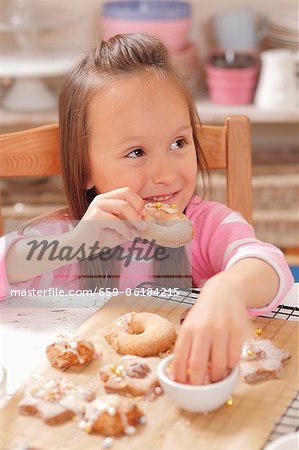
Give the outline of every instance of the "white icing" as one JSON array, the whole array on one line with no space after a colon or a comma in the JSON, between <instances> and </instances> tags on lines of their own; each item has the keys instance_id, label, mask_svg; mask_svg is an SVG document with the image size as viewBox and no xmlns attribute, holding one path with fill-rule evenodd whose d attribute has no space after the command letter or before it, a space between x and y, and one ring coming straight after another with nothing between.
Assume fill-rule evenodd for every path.
<instances>
[{"instance_id":1,"label":"white icing","mask_svg":"<svg viewBox=\"0 0 299 450\"><path fill-rule=\"evenodd\" d=\"M141 425L145 425L147 423L146 416L141 416L139 420L139 422Z\"/></svg>"},{"instance_id":2,"label":"white icing","mask_svg":"<svg viewBox=\"0 0 299 450\"><path fill-rule=\"evenodd\" d=\"M24 399L20 402L20 406L36 406L40 411L42 418L53 417L67 410L71 410L76 414L82 414L84 411L85 405L92 395L91 391L89 391L76 385L68 380L63 378L56 378L46 382L39 380L32 383L25 388Z\"/></svg>"},{"instance_id":3,"label":"white icing","mask_svg":"<svg viewBox=\"0 0 299 450\"><path fill-rule=\"evenodd\" d=\"M129 435L135 433L135 427L131 427L128 423L126 414L122 407L122 401L118 395L109 394L101 397L96 398L95 400L87 404L85 409L84 424L83 429L91 429L103 412L107 412L111 416L115 416L118 411L120 417L123 427L125 433Z\"/></svg>"},{"instance_id":4,"label":"white icing","mask_svg":"<svg viewBox=\"0 0 299 450\"><path fill-rule=\"evenodd\" d=\"M241 365L240 363L241 372L245 379L248 382L271 377L274 378L280 377L282 373L282 365L283 359L289 357L289 353L275 347L270 340L252 340L244 345L241 357Z\"/></svg>"},{"instance_id":5,"label":"white icing","mask_svg":"<svg viewBox=\"0 0 299 450\"><path fill-rule=\"evenodd\" d=\"M115 440L111 437L106 437L102 442L102 448L109 448L113 445L114 441Z\"/></svg>"},{"instance_id":6,"label":"white icing","mask_svg":"<svg viewBox=\"0 0 299 450\"><path fill-rule=\"evenodd\" d=\"M84 420L82 420L78 422L78 425L80 429L84 430L87 424L88 423Z\"/></svg>"},{"instance_id":7,"label":"white icing","mask_svg":"<svg viewBox=\"0 0 299 450\"><path fill-rule=\"evenodd\" d=\"M57 381L56 383L54 379L52 379L47 382L46 383L44 387L48 392L52 392L52 388L55 388L57 385Z\"/></svg>"},{"instance_id":8,"label":"white icing","mask_svg":"<svg viewBox=\"0 0 299 450\"><path fill-rule=\"evenodd\" d=\"M77 414L83 413L85 409L85 403L84 399L76 396L77 395L72 394L65 397L64 397L60 400L59 404L64 407L68 410L72 410L73 411Z\"/></svg>"},{"instance_id":9,"label":"white icing","mask_svg":"<svg viewBox=\"0 0 299 450\"><path fill-rule=\"evenodd\" d=\"M73 350L77 349L77 342L75 341L71 341L73 342L69 342L71 343L69 344L72 350L73 348Z\"/></svg>"},{"instance_id":10,"label":"white icing","mask_svg":"<svg viewBox=\"0 0 299 450\"><path fill-rule=\"evenodd\" d=\"M136 428L133 426L127 426L124 431L125 431L125 434L130 435L132 435L136 433Z\"/></svg>"},{"instance_id":11,"label":"white icing","mask_svg":"<svg viewBox=\"0 0 299 450\"><path fill-rule=\"evenodd\" d=\"M107 411L110 416L114 416L116 415L116 411L115 407L113 407L109 406L107 410Z\"/></svg>"},{"instance_id":12,"label":"white icing","mask_svg":"<svg viewBox=\"0 0 299 450\"><path fill-rule=\"evenodd\" d=\"M78 343L81 339L70 332L66 332L68 333L62 335L62 334L58 336L55 342L58 346L63 347L60 349L62 353L72 353L77 357L78 361L80 364L84 364L85 362L84 358L81 356L78 350Z\"/></svg>"}]
</instances>

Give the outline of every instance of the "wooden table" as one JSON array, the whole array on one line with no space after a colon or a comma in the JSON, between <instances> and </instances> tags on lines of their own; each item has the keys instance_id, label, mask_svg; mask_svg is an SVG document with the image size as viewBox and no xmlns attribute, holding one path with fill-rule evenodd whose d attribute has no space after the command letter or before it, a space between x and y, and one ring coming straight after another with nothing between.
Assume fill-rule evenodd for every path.
<instances>
[{"instance_id":1,"label":"wooden table","mask_svg":"<svg viewBox=\"0 0 299 450\"><path fill-rule=\"evenodd\" d=\"M7 369L7 395L12 395L44 357L44 349L60 332L68 330L75 330L89 317L109 300L110 296L98 295L96 297L92 296L71 297L67 296L61 297L33 297L11 298L0 303L0 364ZM298 295L299 283L295 283L292 289L282 303L287 306L298 306ZM22 355L22 371L19 367L16 355Z\"/></svg>"},{"instance_id":2,"label":"wooden table","mask_svg":"<svg viewBox=\"0 0 299 450\"><path fill-rule=\"evenodd\" d=\"M93 313L109 300L106 296L71 298L67 296L63 298L16 298L8 300L1 305L1 330L2 356L8 371L8 392L10 396L28 376L39 362L44 359L44 348L60 331L73 330L85 322L79 333L90 338L94 332L99 333L100 342L104 343L103 335L105 323L115 319L124 307L136 311L140 308L152 309L165 317L169 315L179 327L179 308L173 303L152 299L152 307L149 299L143 297L139 299L127 297L118 304L116 298L111 299L103 310ZM261 448L270 433L275 422L289 404L295 393L294 387L296 383L296 343L293 342L291 351L294 357L293 363L288 369L288 376L278 381L268 382L269 392L261 385L249 390L243 382L236 391L235 406L231 411L219 410L208 417L201 415L195 417L191 414L181 412L166 396L159 402L153 404L149 413L149 426L140 435L140 439L129 441L143 445L150 438L153 428L157 431L163 449L173 448L174 441L181 448L177 439L191 440L200 444L213 444L215 449L220 445L219 436L221 436L221 448L225 449L238 448L238 439L245 439L248 450ZM288 349L288 341L297 328L295 323L291 324L284 321L258 318L253 325L265 327L264 336L278 342L282 339L281 346ZM172 434L163 435L160 422L156 422L162 411L167 411L165 419L169 426L174 423L181 424L182 428L181 432L172 426ZM26 434L27 426L41 427L43 426L28 419L18 418L15 426ZM292 306L297 306L298 284L282 303ZM20 390L10 403L11 408L6 409L12 417L21 394ZM39 436L49 440L49 429L41 428ZM64 427L66 435L73 436L73 424ZM127 442L123 439L116 447L120 449L126 448ZM264 420L265 430L261 430L259 417L262 413ZM93 449L97 439L85 441ZM44 371L48 363L43 363L38 369ZM241 429L236 423L243 416ZM104 354L108 355L110 347L106 345ZM279 396L273 405L273 394ZM230 416L232 420L227 424L225 420ZM83 435L78 435L83 444L84 439ZM87 304L89 308L81 308L82 304ZM48 376L53 374L46 368ZM260 399L266 395L262 403ZM255 429L255 436L251 433ZM83 376L88 375L84 371ZM189 430L185 430L188 424ZM208 428L203 432L207 424ZM250 415L251 409L254 414Z\"/></svg>"}]
</instances>

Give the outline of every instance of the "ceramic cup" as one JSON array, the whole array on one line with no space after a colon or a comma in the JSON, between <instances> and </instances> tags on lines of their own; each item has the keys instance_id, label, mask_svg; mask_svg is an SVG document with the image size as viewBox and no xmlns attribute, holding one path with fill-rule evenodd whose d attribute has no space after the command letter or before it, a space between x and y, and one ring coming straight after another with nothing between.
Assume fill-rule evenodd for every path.
<instances>
[{"instance_id":1,"label":"ceramic cup","mask_svg":"<svg viewBox=\"0 0 299 450\"><path fill-rule=\"evenodd\" d=\"M234 104L247 104L253 101L259 68L259 62L258 58L252 55L244 53L232 53L229 55L226 53L215 53L210 55L205 66L206 75L210 98L213 103L233 105Z\"/></svg>"},{"instance_id":2,"label":"ceramic cup","mask_svg":"<svg viewBox=\"0 0 299 450\"><path fill-rule=\"evenodd\" d=\"M234 10L223 11L212 18L212 26L214 34L218 47L225 49L244 50L254 50L266 35L267 29L264 17L256 15L253 11L245 9L232 9Z\"/></svg>"}]
</instances>

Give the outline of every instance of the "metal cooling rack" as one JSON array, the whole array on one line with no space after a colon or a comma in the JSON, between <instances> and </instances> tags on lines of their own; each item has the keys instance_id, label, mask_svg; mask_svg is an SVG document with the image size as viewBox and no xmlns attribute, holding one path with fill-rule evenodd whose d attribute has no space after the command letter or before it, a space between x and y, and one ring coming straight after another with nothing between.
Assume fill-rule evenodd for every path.
<instances>
[{"instance_id":1,"label":"metal cooling rack","mask_svg":"<svg viewBox=\"0 0 299 450\"><path fill-rule=\"evenodd\" d=\"M145 282L138 285L135 291L141 292L146 295L158 298L164 300L186 305L193 305L195 302L200 291L200 289L195 288L189 289L187 288L179 289L178 293L172 288L148 282ZM298 431L299 425L299 391L297 393L285 411L275 424L265 445L283 435L286 434ZM299 321L299 308L289 306L281 305L269 313L259 316L266 318L273 318L285 320Z\"/></svg>"},{"instance_id":2,"label":"metal cooling rack","mask_svg":"<svg viewBox=\"0 0 299 450\"><path fill-rule=\"evenodd\" d=\"M295 432L299 430L299 391L297 393L285 411L279 419L275 424L273 429L268 439L267 444L283 435Z\"/></svg>"},{"instance_id":3,"label":"metal cooling rack","mask_svg":"<svg viewBox=\"0 0 299 450\"><path fill-rule=\"evenodd\" d=\"M175 289L166 286L162 286L157 284L148 282L145 282L140 284L136 287L135 292L142 292L146 295L173 302L186 305L193 305L195 302L199 293L200 293L200 289L196 288L180 288L178 294L174 293L170 293L168 292ZM299 308L290 306L280 305L272 311L264 315L259 316L261 317L268 318L274 318L286 320L292 320L299 321Z\"/></svg>"}]
</instances>

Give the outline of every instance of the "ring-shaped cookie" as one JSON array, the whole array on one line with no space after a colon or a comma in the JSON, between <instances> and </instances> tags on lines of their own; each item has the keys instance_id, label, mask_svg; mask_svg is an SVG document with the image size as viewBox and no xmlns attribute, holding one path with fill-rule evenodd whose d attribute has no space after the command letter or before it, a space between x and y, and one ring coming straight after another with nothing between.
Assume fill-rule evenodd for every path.
<instances>
[{"instance_id":1,"label":"ring-shaped cookie","mask_svg":"<svg viewBox=\"0 0 299 450\"><path fill-rule=\"evenodd\" d=\"M129 354L143 357L150 356L156 356L170 348L175 343L176 337L176 333L174 325L166 319L156 314L145 312L138 313L132 312L124 315L120 317L109 326L105 337L109 344L120 354L124 355Z\"/></svg>"},{"instance_id":2,"label":"ring-shaped cookie","mask_svg":"<svg viewBox=\"0 0 299 450\"><path fill-rule=\"evenodd\" d=\"M179 212L175 204L169 204L158 202L153 203L149 203L145 205L144 210L143 217L149 224L149 228L146 230L140 233L141 237L150 241L154 240L156 244L167 247L177 248L185 245L193 239L194 233L192 222L183 213Z\"/></svg>"}]
</instances>

